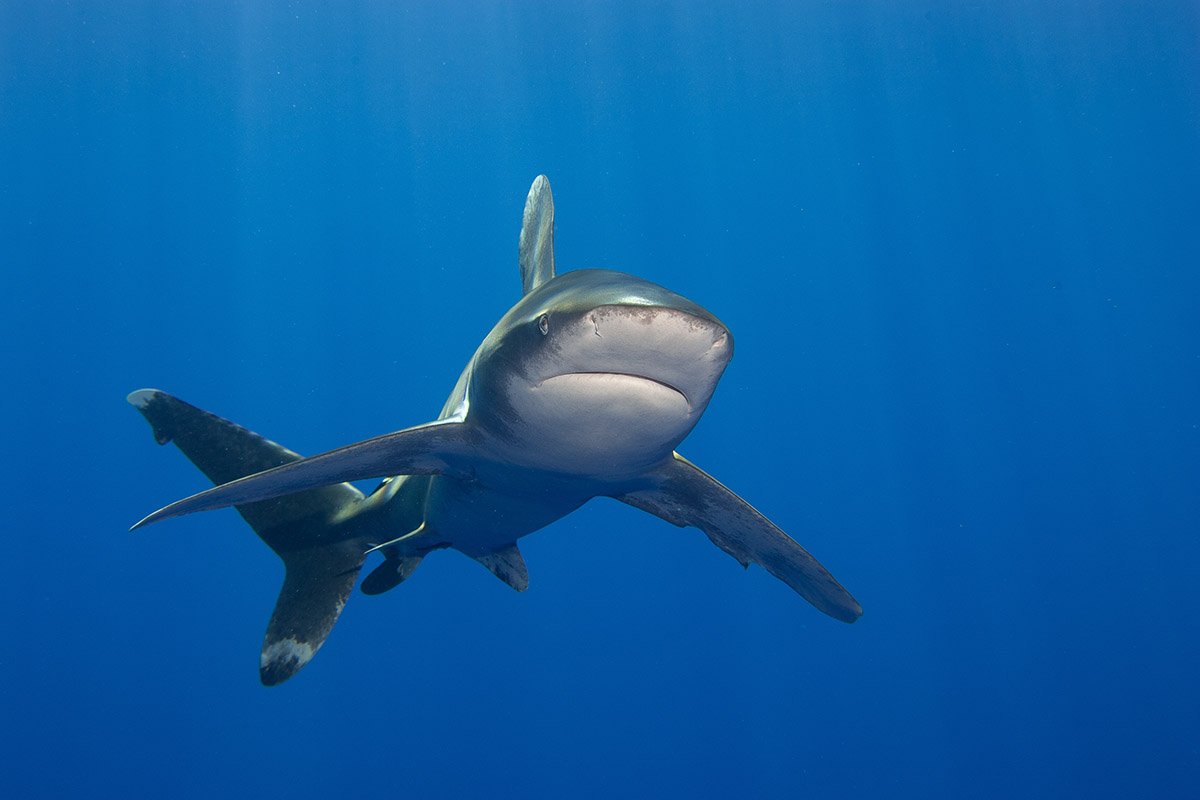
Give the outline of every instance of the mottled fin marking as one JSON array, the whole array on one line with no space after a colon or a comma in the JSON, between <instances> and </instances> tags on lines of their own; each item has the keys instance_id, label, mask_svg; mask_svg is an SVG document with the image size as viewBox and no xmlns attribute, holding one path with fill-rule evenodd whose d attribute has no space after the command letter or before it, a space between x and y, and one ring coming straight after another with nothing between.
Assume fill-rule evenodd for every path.
<instances>
[{"instance_id":1,"label":"mottled fin marking","mask_svg":"<svg viewBox=\"0 0 1200 800\"><path fill-rule=\"evenodd\" d=\"M744 500L681 456L675 454L673 459L649 476L656 486L622 495L618 499L681 527L692 526L703 530L713 543L745 566L755 562L791 587L819 610L843 622L854 622L862 615L861 606L813 556Z\"/></svg>"},{"instance_id":2,"label":"mottled fin marking","mask_svg":"<svg viewBox=\"0 0 1200 800\"><path fill-rule=\"evenodd\" d=\"M525 591L529 583L528 572L523 558L515 543L504 548L473 558L483 565L498 578L519 592Z\"/></svg>"},{"instance_id":3,"label":"mottled fin marking","mask_svg":"<svg viewBox=\"0 0 1200 800\"><path fill-rule=\"evenodd\" d=\"M260 662L260 678L265 686L277 685L296 674L313 656L322 645L334 626L352 590L364 557L356 546L344 542L340 548L327 547L289 553L284 556L286 576L265 635Z\"/></svg>"},{"instance_id":4,"label":"mottled fin marking","mask_svg":"<svg viewBox=\"0 0 1200 800\"><path fill-rule=\"evenodd\" d=\"M237 505L237 509L263 540L284 560L286 575L263 644L259 675L265 685L275 685L291 677L313 657L337 621L363 562L363 543L349 538L335 520L362 500L362 494L350 484L341 483L312 489L269 500ZM282 465L301 462L301 456L242 427L200 409L159 390L145 389L130 394L128 399L149 422L159 444L173 443L216 484Z\"/></svg>"},{"instance_id":5,"label":"mottled fin marking","mask_svg":"<svg viewBox=\"0 0 1200 800\"><path fill-rule=\"evenodd\" d=\"M523 293L527 294L555 276L553 237L554 217L554 205L549 179L544 175L538 175L529 191L523 214L523 222L519 240L519 262L523 286Z\"/></svg>"},{"instance_id":6,"label":"mottled fin marking","mask_svg":"<svg viewBox=\"0 0 1200 800\"><path fill-rule=\"evenodd\" d=\"M154 389L143 389L130 394L127 399L150 424L156 441L160 444L172 442L215 484L223 484L247 475L303 460L302 456L239 425L191 405L165 392ZM275 549L270 531L299 520L332 513L361 500L363 495L349 483L337 483L272 500L242 504L236 507L245 520Z\"/></svg>"}]
</instances>

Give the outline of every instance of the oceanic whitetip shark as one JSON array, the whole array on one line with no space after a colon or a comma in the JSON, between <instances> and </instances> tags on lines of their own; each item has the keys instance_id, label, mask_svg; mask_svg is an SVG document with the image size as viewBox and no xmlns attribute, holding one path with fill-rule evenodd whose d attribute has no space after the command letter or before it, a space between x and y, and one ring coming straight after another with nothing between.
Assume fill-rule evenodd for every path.
<instances>
[{"instance_id":1,"label":"oceanic whitetip shark","mask_svg":"<svg viewBox=\"0 0 1200 800\"><path fill-rule=\"evenodd\" d=\"M704 308L658 285L612 270L579 270L556 275L553 248L553 201L548 179L539 175L528 193L518 245L523 297L500 319L470 360L436 420L307 458L153 388L134 392L127 398L149 421L159 444L173 441L217 486L150 513L134 527L193 512L233 506L285 563L286 577L265 637L260 666L262 683L272 686L291 677L310 660L335 625L369 551L381 551L385 559L362 583L364 593L378 595L405 580L429 551L450 547L472 557L519 592L528 586L527 570L516 542L599 496L614 498L679 526L694 526L744 566L758 563L826 614L848 623L861 616L861 606L806 550L738 496L673 450L700 419L733 352L732 337L724 325ZM386 478L366 497L347 481Z\"/></svg>"}]
</instances>

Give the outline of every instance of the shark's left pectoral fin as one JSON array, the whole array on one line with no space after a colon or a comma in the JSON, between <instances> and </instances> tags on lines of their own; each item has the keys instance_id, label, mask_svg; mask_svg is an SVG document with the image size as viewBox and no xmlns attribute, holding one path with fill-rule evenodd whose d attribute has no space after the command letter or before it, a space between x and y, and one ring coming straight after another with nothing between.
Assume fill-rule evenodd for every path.
<instances>
[{"instance_id":1,"label":"shark's left pectoral fin","mask_svg":"<svg viewBox=\"0 0 1200 800\"><path fill-rule=\"evenodd\" d=\"M675 454L673 459L650 475L653 487L620 495L616 499L655 515L680 527L692 526L703 530L712 542L746 566L755 562L787 584L822 612L844 622L853 622L861 616L861 606L813 556L781 530L737 495L681 456Z\"/></svg>"},{"instance_id":2,"label":"shark's left pectoral fin","mask_svg":"<svg viewBox=\"0 0 1200 800\"><path fill-rule=\"evenodd\" d=\"M377 437L240 478L168 505L135 524L132 530L169 517L270 499L321 486L364 479L406 474L460 474L464 457L469 456L470 446L466 423L444 420Z\"/></svg>"}]
</instances>

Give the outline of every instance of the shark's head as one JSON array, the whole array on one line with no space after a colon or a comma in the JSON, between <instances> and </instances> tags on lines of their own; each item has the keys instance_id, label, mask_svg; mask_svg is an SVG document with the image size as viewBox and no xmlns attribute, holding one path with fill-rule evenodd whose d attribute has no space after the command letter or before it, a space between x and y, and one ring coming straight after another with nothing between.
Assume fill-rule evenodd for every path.
<instances>
[{"instance_id":1,"label":"shark's head","mask_svg":"<svg viewBox=\"0 0 1200 800\"><path fill-rule=\"evenodd\" d=\"M482 344L473 363L469 392L471 414L485 430L514 445L512 453L531 465L559 472L610 475L636 472L667 455L688 434L704 410L732 354L732 337L723 324L702 307L657 285L622 273L600 270L579 270L560 275L532 290L504 316Z\"/></svg>"}]
</instances>

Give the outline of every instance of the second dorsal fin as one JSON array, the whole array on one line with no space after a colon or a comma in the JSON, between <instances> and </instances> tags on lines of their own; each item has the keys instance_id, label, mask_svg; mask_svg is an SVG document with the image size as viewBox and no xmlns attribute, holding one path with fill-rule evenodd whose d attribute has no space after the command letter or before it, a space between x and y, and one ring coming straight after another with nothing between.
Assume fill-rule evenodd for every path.
<instances>
[{"instance_id":1,"label":"second dorsal fin","mask_svg":"<svg viewBox=\"0 0 1200 800\"><path fill-rule=\"evenodd\" d=\"M523 293L527 294L555 276L554 250L553 245L554 205L549 180L545 175L539 175L534 181L529 191L523 214L522 228L519 239L519 262L523 286Z\"/></svg>"},{"instance_id":2,"label":"second dorsal fin","mask_svg":"<svg viewBox=\"0 0 1200 800\"><path fill-rule=\"evenodd\" d=\"M482 564L498 578L519 592L524 591L528 586L529 581L527 569L523 558L515 543L504 548L479 556L475 556L475 560Z\"/></svg>"}]
</instances>

